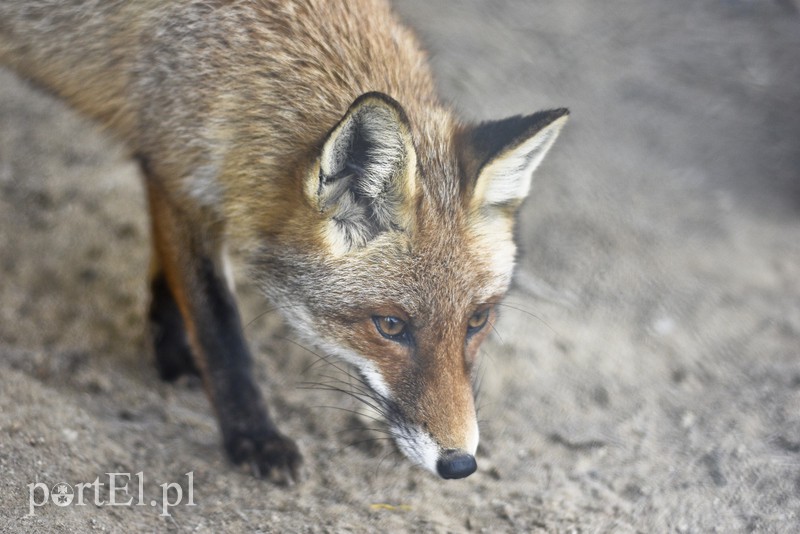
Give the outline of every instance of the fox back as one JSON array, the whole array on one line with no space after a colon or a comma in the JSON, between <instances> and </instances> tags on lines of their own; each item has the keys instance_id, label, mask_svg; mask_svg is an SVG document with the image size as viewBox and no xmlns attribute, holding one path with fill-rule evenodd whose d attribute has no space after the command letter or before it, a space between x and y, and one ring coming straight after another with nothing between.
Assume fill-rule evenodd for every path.
<instances>
[{"instance_id":1,"label":"fox back","mask_svg":"<svg viewBox=\"0 0 800 534\"><path fill-rule=\"evenodd\" d=\"M306 340L353 365L363 378L363 393L382 412L400 449L415 462L445 478L460 478L473 472L479 435L471 384L479 350L511 281L516 251L513 239L515 214L530 189L532 175L568 117L564 108L475 125L462 122L437 97L427 60L414 35L397 20L383 0L273 0L83 1L32 0L0 3L0 61L66 99L81 111L106 125L143 163L154 226L154 321L166 322L156 283L162 275L167 301L176 303L176 328L184 328L193 367L203 376L218 415L228 451L234 461L262 462L259 458L237 456L236 432L244 432L244 422L228 429L226 419L259 420L247 403L262 404L257 387L241 400L234 391L248 378L220 379L237 361L248 362L246 344L229 341L239 319L228 295L230 284L217 284L217 272L224 271L226 241L243 251L249 273ZM154 340L158 361L176 358L161 355L158 338ZM268 470L284 461L267 459Z\"/></svg>"}]
</instances>

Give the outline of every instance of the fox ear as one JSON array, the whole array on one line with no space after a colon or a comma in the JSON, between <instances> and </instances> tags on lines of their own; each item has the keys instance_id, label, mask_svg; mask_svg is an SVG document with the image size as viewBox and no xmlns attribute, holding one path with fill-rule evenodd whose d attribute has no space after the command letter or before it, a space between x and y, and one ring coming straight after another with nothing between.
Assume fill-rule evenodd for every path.
<instances>
[{"instance_id":1,"label":"fox ear","mask_svg":"<svg viewBox=\"0 0 800 534\"><path fill-rule=\"evenodd\" d=\"M529 192L533 174L554 142L569 116L568 109L557 109L524 116L517 116L498 121L484 122L466 132L469 166L477 176L475 180L471 201L471 206L476 209L488 206L508 206L516 209Z\"/></svg>"},{"instance_id":2,"label":"fox ear","mask_svg":"<svg viewBox=\"0 0 800 534\"><path fill-rule=\"evenodd\" d=\"M405 229L410 223L410 210L416 191L416 155L413 145L408 121L402 107L386 94L372 92L364 94L355 100L341 120L328 135L320 154L319 177L315 193L319 209L328 216L327 239L341 253L364 245L381 232L391 229Z\"/></svg>"}]
</instances>

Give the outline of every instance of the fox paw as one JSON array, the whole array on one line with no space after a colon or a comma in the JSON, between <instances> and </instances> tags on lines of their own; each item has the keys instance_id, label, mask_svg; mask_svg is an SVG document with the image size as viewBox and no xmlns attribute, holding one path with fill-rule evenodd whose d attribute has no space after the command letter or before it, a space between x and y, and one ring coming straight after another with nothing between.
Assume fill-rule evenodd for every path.
<instances>
[{"instance_id":1,"label":"fox paw","mask_svg":"<svg viewBox=\"0 0 800 534\"><path fill-rule=\"evenodd\" d=\"M290 486L300 482L303 459L296 444L290 439L277 433L262 437L258 437L243 435L238 435L226 441L226 449L229 457L233 463L241 466L258 478L263 478L280 485Z\"/></svg>"}]
</instances>

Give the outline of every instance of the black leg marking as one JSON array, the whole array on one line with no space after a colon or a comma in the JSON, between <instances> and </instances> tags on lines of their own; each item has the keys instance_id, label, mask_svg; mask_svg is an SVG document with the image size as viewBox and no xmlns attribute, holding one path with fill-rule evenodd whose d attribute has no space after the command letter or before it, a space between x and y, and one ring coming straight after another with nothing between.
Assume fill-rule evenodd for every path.
<instances>
[{"instance_id":1,"label":"black leg marking","mask_svg":"<svg viewBox=\"0 0 800 534\"><path fill-rule=\"evenodd\" d=\"M199 370L206 390L218 418L227 455L234 463L246 465L255 475L268 478L276 482L289 484L299 479L302 458L294 442L282 435L270 418L259 388L253 377L251 356L245 339L235 299L216 267L220 248L221 230L202 224L207 214L192 209L191 202L180 201L170 197L143 158L142 167L145 173L156 257L161 273L153 280L153 300L149 316L154 326L153 340L160 372L166 378L175 377L191 369Z\"/></svg>"},{"instance_id":2,"label":"black leg marking","mask_svg":"<svg viewBox=\"0 0 800 534\"><path fill-rule=\"evenodd\" d=\"M243 335L240 318L234 299L225 282L215 271L213 262L207 259L201 259L200 285L204 288L208 315L197 321L197 334L205 355L213 400L219 416L225 448L233 463L247 465L254 475L285 484L292 484L299 479L302 458L295 443L281 434L270 418L259 389L252 376L252 360Z\"/></svg>"},{"instance_id":3,"label":"black leg marking","mask_svg":"<svg viewBox=\"0 0 800 534\"><path fill-rule=\"evenodd\" d=\"M150 329L150 336L155 356L155 361L160 377L166 381L173 382L184 374L199 375L198 370L194 363L189 345L183 320L176 302L162 273L158 273L151 281L151 302L149 311Z\"/></svg>"}]
</instances>

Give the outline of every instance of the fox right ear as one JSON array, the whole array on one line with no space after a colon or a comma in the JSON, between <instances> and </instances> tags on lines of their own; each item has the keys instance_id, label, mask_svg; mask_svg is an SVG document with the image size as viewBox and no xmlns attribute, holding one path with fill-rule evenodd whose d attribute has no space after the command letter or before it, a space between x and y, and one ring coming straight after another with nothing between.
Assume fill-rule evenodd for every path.
<instances>
[{"instance_id":1,"label":"fox right ear","mask_svg":"<svg viewBox=\"0 0 800 534\"><path fill-rule=\"evenodd\" d=\"M518 116L496 121L485 122L466 130L463 138L466 143L463 152L471 179L471 207L475 210L492 206L517 208L529 192L533 173L551 147L568 118L568 109L556 109L525 116Z\"/></svg>"},{"instance_id":2,"label":"fox right ear","mask_svg":"<svg viewBox=\"0 0 800 534\"><path fill-rule=\"evenodd\" d=\"M402 107L386 94L372 92L365 94L355 100L342 119L329 134L321 150L318 181L313 192L319 209L328 216L326 237L333 249L341 253L363 246L381 232L393 229L407 229L411 220L410 211L416 190L416 154L412 141L409 124Z\"/></svg>"}]
</instances>

